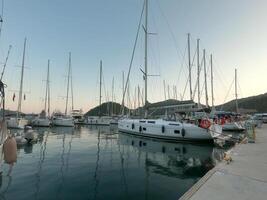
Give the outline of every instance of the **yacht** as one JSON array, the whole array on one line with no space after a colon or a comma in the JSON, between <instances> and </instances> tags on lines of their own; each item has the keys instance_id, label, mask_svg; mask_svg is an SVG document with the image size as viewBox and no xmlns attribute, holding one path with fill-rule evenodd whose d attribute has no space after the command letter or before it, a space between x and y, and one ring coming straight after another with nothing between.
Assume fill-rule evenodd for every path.
<instances>
[{"instance_id":1,"label":"yacht","mask_svg":"<svg viewBox=\"0 0 267 200\"><path fill-rule=\"evenodd\" d=\"M50 84L49 75L50 62L48 59L47 76L46 85L45 102L44 110L41 112L39 116L32 120L31 124L32 126L41 127L49 127L51 124L50 117L49 119L50 113L50 87L49 82ZM47 109L48 116L46 115L46 111Z\"/></svg>"},{"instance_id":2,"label":"yacht","mask_svg":"<svg viewBox=\"0 0 267 200\"><path fill-rule=\"evenodd\" d=\"M25 53L26 45L26 39L25 37L24 43L23 56L22 60L21 75L20 83L19 96L18 103L17 116L15 117L11 117L6 119L7 121L7 127L10 128L19 129L23 129L29 123L27 119L26 119L21 116L22 98L23 92L23 88L24 70ZM24 98L25 100L25 97Z\"/></svg>"},{"instance_id":3,"label":"yacht","mask_svg":"<svg viewBox=\"0 0 267 200\"><path fill-rule=\"evenodd\" d=\"M70 116L59 113L55 113L54 115L53 113L52 120L52 125L55 126L71 127L74 127L74 121L72 117Z\"/></svg>"},{"instance_id":4,"label":"yacht","mask_svg":"<svg viewBox=\"0 0 267 200\"><path fill-rule=\"evenodd\" d=\"M148 48L148 36L149 32L148 27L148 0L145 0L144 8L142 12L141 17L143 16L143 11L145 11L145 24L143 27L145 35L145 40L144 38L145 46L144 44L145 49L144 64L145 69L140 71L144 72L143 73L143 77L145 84L145 93L144 97L145 107L145 115L144 119L136 119L126 118L118 120L118 130L121 132L147 137L163 139L175 141L181 140L200 141L211 141L220 134L222 133L222 129L220 125L214 123L208 119L204 119L200 125L204 126L198 126L194 124L183 122L169 121L161 119L148 119L148 101L147 97L148 83ZM129 83L129 79L128 77L125 85L123 97L122 102L123 107L124 103L125 94ZM140 22L139 27L140 27Z\"/></svg>"}]
</instances>

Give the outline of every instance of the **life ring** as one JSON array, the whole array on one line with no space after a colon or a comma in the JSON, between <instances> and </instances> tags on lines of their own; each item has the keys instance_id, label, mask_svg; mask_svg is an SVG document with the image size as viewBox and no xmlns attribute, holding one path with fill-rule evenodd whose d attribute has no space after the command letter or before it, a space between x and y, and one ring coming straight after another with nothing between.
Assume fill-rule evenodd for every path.
<instances>
[{"instance_id":1,"label":"life ring","mask_svg":"<svg viewBox=\"0 0 267 200\"><path fill-rule=\"evenodd\" d=\"M207 129L211 126L211 122L209 120L205 119L203 119L202 121L201 119L200 127L206 129Z\"/></svg>"}]
</instances>

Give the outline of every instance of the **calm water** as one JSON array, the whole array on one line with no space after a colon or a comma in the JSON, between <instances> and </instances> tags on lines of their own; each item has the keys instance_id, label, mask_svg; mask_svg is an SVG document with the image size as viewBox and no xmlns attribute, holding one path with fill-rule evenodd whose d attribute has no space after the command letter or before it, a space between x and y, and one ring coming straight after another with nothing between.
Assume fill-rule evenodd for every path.
<instances>
[{"instance_id":1,"label":"calm water","mask_svg":"<svg viewBox=\"0 0 267 200\"><path fill-rule=\"evenodd\" d=\"M0 183L0 199L94 199L177 199L183 194L210 169L216 164L221 157L222 151L211 146L161 142L117 133L116 127L103 127L87 126L76 128L64 128L38 129L34 130L38 133L38 141L36 144L23 146L18 149L18 159L12 170L11 175L7 176L9 165L4 164L4 171Z\"/></svg>"}]
</instances>

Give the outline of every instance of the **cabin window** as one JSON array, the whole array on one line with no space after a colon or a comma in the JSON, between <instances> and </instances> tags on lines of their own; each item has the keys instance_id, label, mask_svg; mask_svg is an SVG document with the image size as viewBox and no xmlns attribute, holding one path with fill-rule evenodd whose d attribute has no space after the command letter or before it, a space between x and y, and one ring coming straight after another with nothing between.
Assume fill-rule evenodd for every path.
<instances>
[{"instance_id":1,"label":"cabin window","mask_svg":"<svg viewBox=\"0 0 267 200\"><path fill-rule=\"evenodd\" d=\"M155 123L155 121L148 121L148 123L156 124Z\"/></svg>"},{"instance_id":2,"label":"cabin window","mask_svg":"<svg viewBox=\"0 0 267 200\"><path fill-rule=\"evenodd\" d=\"M176 126L180 126L180 124L173 123L169 123L169 125Z\"/></svg>"},{"instance_id":3,"label":"cabin window","mask_svg":"<svg viewBox=\"0 0 267 200\"><path fill-rule=\"evenodd\" d=\"M180 130L174 130L175 135L176 134L180 134Z\"/></svg>"},{"instance_id":4,"label":"cabin window","mask_svg":"<svg viewBox=\"0 0 267 200\"><path fill-rule=\"evenodd\" d=\"M141 123L146 123L146 121L138 121Z\"/></svg>"},{"instance_id":5,"label":"cabin window","mask_svg":"<svg viewBox=\"0 0 267 200\"><path fill-rule=\"evenodd\" d=\"M143 131L146 131L146 127L143 127Z\"/></svg>"},{"instance_id":6,"label":"cabin window","mask_svg":"<svg viewBox=\"0 0 267 200\"><path fill-rule=\"evenodd\" d=\"M143 146L146 146L146 142L143 142Z\"/></svg>"}]
</instances>

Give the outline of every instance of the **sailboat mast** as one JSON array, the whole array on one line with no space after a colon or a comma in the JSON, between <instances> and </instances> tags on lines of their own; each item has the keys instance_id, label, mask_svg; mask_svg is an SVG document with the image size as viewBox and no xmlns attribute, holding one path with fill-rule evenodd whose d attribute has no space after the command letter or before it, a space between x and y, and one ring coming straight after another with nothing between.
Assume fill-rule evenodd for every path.
<instances>
[{"instance_id":1,"label":"sailboat mast","mask_svg":"<svg viewBox=\"0 0 267 200\"><path fill-rule=\"evenodd\" d=\"M148 103L147 100L147 95L148 97L147 93L148 93L147 89L148 79L147 81L148 77L148 0L145 0L145 28L144 26L145 32L145 75L144 73L145 81L145 118L146 118L148 113L147 104Z\"/></svg>"},{"instance_id":2,"label":"sailboat mast","mask_svg":"<svg viewBox=\"0 0 267 200\"><path fill-rule=\"evenodd\" d=\"M192 82L191 67L191 57L190 42L190 33L187 34L188 38L187 36L188 50L188 62L189 74L189 78L190 94L190 100L193 100L192 86Z\"/></svg>"},{"instance_id":3,"label":"sailboat mast","mask_svg":"<svg viewBox=\"0 0 267 200\"><path fill-rule=\"evenodd\" d=\"M70 64L70 74L71 86L71 90L72 104L72 112L74 109L74 103L73 88L73 81L72 68L72 64L71 55L70 57L70 62L69 60Z\"/></svg>"},{"instance_id":4,"label":"sailboat mast","mask_svg":"<svg viewBox=\"0 0 267 200\"><path fill-rule=\"evenodd\" d=\"M23 90L23 86L24 72L25 56L26 45L27 39L26 37L24 40L23 58L22 59L21 77L20 84L19 97L18 106L17 113L17 117L19 117L21 112L22 96Z\"/></svg>"},{"instance_id":5,"label":"sailboat mast","mask_svg":"<svg viewBox=\"0 0 267 200\"><path fill-rule=\"evenodd\" d=\"M122 96L124 96L124 86L125 88L124 83L124 70L122 73ZM124 115L125 103L124 104L125 100L123 97L122 106L122 115Z\"/></svg>"},{"instance_id":6,"label":"sailboat mast","mask_svg":"<svg viewBox=\"0 0 267 200\"><path fill-rule=\"evenodd\" d=\"M114 110L114 105L113 107L114 101L114 78L113 76L112 83L112 95L111 96L112 100L111 109L111 116L113 116Z\"/></svg>"},{"instance_id":7,"label":"sailboat mast","mask_svg":"<svg viewBox=\"0 0 267 200\"><path fill-rule=\"evenodd\" d=\"M236 113L240 112L239 111L238 104L238 100L237 87L237 69L235 69L235 99L236 109Z\"/></svg>"},{"instance_id":8,"label":"sailboat mast","mask_svg":"<svg viewBox=\"0 0 267 200\"><path fill-rule=\"evenodd\" d=\"M69 65L68 69L67 82L67 89L66 104L65 111L65 115L67 115L68 104L69 94L69 86L70 82L69 84L70 79L69 81L70 77L71 63L71 52L69 52Z\"/></svg>"},{"instance_id":9,"label":"sailboat mast","mask_svg":"<svg viewBox=\"0 0 267 200\"><path fill-rule=\"evenodd\" d=\"M203 49L203 55L204 69L204 79L205 89L205 93L206 107L208 107L208 96L207 81L207 77L206 62L206 51L207 50Z\"/></svg>"},{"instance_id":10,"label":"sailboat mast","mask_svg":"<svg viewBox=\"0 0 267 200\"><path fill-rule=\"evenodd\" d=\"M101 116L101 105L102 101L101 103L102 97L102 60L100 60L100 89L99 93L100 91L99 96L100 94L99 99L99 116Z\"/></svg>"},{"instance_id":11,"label":"sailboat mast","mask_svg":"<svg viewBox=\"0 0 267 200\"><path fill-rule=\"evenodd\" d=\"M48 80L49 66L49 61L48 59L47 73L46 85L45 98L45 103L44 110L46 113L47 107L48 93Z\"/></svg>"},{"instance_id":12,"label":"sailboat mast","mask_svg":"<svg viewBox=\"0 0 267 200\"><path fill-rule=\"evenodd\" d=\"M200 39L197 39L197 82L198 98L198 108L200 108L200 60L199 49L199 45Z\"/></svg>"},{"instance_id":13,"label":"sailboat mast","mask_svg":"<svg viewBox=\"0 0 267 200\"><path fill-rule=\"evenodd\" d=\"M47 80L47 90L48 98L47 96L48 104L48 110L47 108L48 112L48 116L50 116L50 60L48 60L48 65Z\"/></svg>"},{"instance_id":14,"label":"sailboat mast","mask_svg":"<svg viewBox=\"0 0 267 200\"><path fill-rule=\"evenodd\" d=\"M212 109L214 109L214 95L213 80L213 58L211 53L210 58L211 72L211 88L212 102Z\"/></svg>"}]
</instances>

